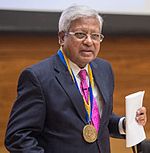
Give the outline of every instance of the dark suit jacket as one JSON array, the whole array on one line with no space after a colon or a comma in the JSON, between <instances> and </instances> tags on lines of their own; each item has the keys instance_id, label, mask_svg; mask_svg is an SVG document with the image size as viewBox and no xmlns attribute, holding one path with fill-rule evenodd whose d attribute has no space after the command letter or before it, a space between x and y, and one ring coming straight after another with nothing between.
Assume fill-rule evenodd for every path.
<instances>
[{"instance_id":1,"label":"dark suit jacket","mask_svg":"<svg viewBox=\"0 0 150 153\"><path fill-rule=\"evenodd\" d=\"M18 95L16 101L13 106L8 125L6 135L5 144L8 150L12 153L99 153L99 149L101 153L110 153L110 147L109 136L121 137L118 130L118 122L120 118L112 113L113 99L114 81L111 67L109 63L104 60L98 58L91 63L94 78L100 93L103 99L103 110L101 118L100 127L98 135L98 140L95 142L90 144L84 141L82 134L83 127L87 124L85 119L86 113L83 100L81 95L71 77L68 71L59 58L57 54L37 64L30 67L23 71L19 79L18 86Z\"/></svg>"}]
</instances>

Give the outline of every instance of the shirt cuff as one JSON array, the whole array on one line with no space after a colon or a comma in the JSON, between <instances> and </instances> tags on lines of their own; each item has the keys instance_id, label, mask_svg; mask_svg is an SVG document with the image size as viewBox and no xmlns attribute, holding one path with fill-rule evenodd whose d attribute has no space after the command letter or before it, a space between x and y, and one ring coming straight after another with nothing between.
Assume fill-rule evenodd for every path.
<instances>
[{"instance_id":1,"label":"shirt cuff","mask_svg":"<svg viewBox=\"0 0 150 153\"><path fill-rule=\"evenodd\" d=\"M125 118L126 117L122 117L119 121L118 127L119 125L119 130L120 134L121 134L125 135L126 133L125 134L125 129L123 127L123 121Z\"/></svg>"}]
</instances>

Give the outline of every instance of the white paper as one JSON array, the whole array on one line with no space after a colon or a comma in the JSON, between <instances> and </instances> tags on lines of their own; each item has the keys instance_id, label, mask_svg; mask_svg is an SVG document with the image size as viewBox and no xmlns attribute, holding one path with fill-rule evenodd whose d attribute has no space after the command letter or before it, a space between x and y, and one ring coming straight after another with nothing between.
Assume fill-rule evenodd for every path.
<instances>
[{"instance_id":1,"label":"white paper","mask_svg":"<svg viewBox=\"0 0 150 153\"><path fill-rule=\"evenodd\" d=\"M142 107L144 94L146 92L142 91L140 91L129 95L125 97L126 105L126 147L129 147L134 146L139 143L143 141L146 137L145 132L143 126L138 124L135 118L136 118L136 113L138 109Z\"/></svg>"}]
</instances>

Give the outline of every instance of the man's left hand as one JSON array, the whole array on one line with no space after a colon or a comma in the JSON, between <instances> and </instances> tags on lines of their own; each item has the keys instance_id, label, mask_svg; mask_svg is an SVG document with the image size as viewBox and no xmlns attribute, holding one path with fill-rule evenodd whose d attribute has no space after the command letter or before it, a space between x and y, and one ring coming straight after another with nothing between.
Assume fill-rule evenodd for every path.
<instances>
[{"instance_id":1,"label":"man's left hand","mask_svg":"<svg viewBox=\"0 0 150 153\"><path fill-rule=\"evenodd\" d=\"M140 125L145 126L145 125L147 121L146 108L145 107L141 107L141 108L137 110L136 115L136 120Z\"/></svg>"}]
</instances>

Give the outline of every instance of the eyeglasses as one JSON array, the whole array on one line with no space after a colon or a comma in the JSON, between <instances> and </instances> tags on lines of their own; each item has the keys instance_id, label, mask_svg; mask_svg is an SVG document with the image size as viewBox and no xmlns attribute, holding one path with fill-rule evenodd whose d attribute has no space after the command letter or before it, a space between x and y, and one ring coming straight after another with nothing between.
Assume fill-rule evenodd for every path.
<instances>
[{"instance_id":1,"label":"eyeglasses","mask_svg":"<svg viewBox=\"0 0 150 153\"><path fill-rule=\"evenodd\" d=\"M104 35L103 35L99 33L94 33L88 34L84 32L70 32L66 33L66 35L70 34L68 35L74 35L77 39L82 40L84 40L88 38L89 35L90 37L93 41L99 42L102 42L104 38Z\"/></svg>"}]
</instances>

